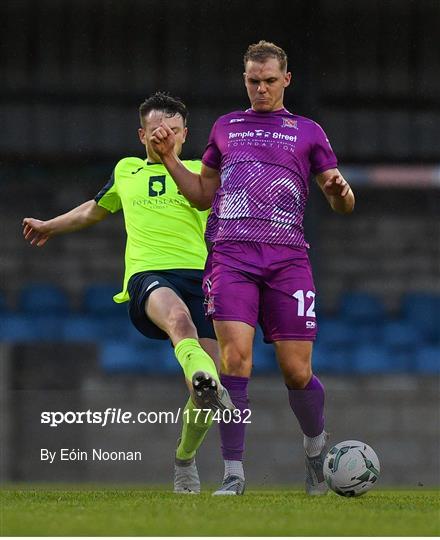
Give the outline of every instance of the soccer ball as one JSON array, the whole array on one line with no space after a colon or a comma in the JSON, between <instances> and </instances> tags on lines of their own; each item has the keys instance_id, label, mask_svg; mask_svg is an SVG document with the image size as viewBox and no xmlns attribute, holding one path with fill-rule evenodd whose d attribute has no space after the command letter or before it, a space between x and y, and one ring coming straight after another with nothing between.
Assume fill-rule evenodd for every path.
<instances>
[{"instance_id":1,"label":"soccer ball","mask_svg":"<svg viewBox=\"0 0 440 540\"><path fill-rule=\"evenodd\" d=\"M359 496L371 489L379 477L380 473L380 464L377 456L373 449L365 443L354 440L348 440L339 443L330 449L325 458L323 467L324 477L328 485L333 491L339 495L347 497Z\"/></svg>"}]
</instances>

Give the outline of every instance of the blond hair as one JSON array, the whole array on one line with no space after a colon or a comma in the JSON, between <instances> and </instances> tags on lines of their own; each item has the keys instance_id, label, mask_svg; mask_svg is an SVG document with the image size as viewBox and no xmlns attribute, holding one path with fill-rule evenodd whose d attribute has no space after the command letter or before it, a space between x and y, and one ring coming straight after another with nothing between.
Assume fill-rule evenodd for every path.
<instances>
[{"instance_id":1,"label":"blond hair","mask_svg":"<svg viewBox=\"0 0 440 540\"><path fill-rule=\"evenodd\" d=\"M287 62L288 58L284 50L273 43L261 39L258 43L252 44L251 43L243 57L245 70L248 61L264 62L270 58L274 58L278 59L280 67L283 70L287 69Z\"/></svg>"}]
</instances>

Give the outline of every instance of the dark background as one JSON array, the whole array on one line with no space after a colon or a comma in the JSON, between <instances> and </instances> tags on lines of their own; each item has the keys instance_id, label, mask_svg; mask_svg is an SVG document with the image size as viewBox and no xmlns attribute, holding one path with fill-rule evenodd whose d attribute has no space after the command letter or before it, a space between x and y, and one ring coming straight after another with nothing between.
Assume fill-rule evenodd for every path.
<instances>
[{"instance_id":1,"label":"dark background","mask_svg":"<svg viewBox=\"0 0 440 540\"><path fill-rule=\"evenodd\" d=\"M219 114L246 107L248 103L242 84L242 56L248 45L261 39L272 40L287 51L294 84L286 93L286 105L293 112L312 117L324 125L342 162L376 162L435 163L439 161L440 89L438 24L440 19L440 3L436 0L309 0L242 1L152 0L3 0L0 5L1 34L0 65L2 82L0 92L3 131L0 150L7 161L77 161L83 165L102 159L113 161L120 155L139 152L135 130L137 126L137 107L144 97L157 89L166 90L183 98L192 113L191 136L187 145L187 155L198 156L203 149L210 126Z\"/></svg>"}]
</instances>

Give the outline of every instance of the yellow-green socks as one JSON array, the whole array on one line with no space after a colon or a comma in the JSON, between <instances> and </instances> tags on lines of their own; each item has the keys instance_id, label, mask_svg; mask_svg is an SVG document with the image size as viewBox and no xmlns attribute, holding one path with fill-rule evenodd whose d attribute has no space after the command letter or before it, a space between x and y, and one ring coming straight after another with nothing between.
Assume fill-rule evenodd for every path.
<instances>
[{"instance_id":1,"label":"yellow-green socks","mask_svg":"<svg viewBox=\"0 0 440 540\"><path fill-rule=\"evenodd\" d=\"M183 424L181 440L176 452L176 456L178 459L187 460L193 458L204 439L207 432L213 421L212 418L212 412L202 409L197 408L190 397L185 407L183 414Z\"/></svg>"},{"instance_id":2,"label":"yellow-green socks","mask_svg":"<svg viewBox=\"0 0 440 540\"><path fill-rule=\"evenodd\" d=\"M187 380L191 381L195 372L200 371L208 372L218 383L219 379L214 362L210 356L204 351L200 345L198 340L193 338L185 338L178 343L175 347L175 354L177 359L182 367Z\"/></svg>"}]
</instances>

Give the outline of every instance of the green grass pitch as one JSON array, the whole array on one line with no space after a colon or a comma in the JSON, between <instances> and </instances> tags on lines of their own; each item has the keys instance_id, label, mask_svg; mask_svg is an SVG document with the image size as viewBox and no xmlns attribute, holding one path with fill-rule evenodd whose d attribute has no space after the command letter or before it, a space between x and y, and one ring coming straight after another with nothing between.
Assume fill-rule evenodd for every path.
<instances>
[{"instance_id":1,"label":"green grass pitch","mask_svg":"<svg viewBox=\"0 0 440 540\"><path fill-rule=\"evenodd\" d=\"M123 489L83 487L74 489L40 487L36 489L13 487L1 490L0 535L5 536L298 536L438 536L440 532L440 518L439 491L422 488L411 490L375 490L359 498L346 499L331 493L325 497L309 498L300 490L250 490L242 497L212 497L208 491L199 495L175 495L164 490L147 488Z\"/></svg>"}]
</instances>

